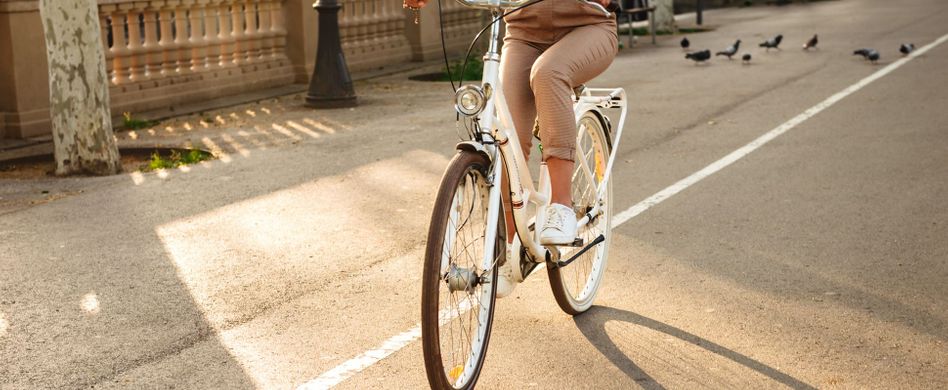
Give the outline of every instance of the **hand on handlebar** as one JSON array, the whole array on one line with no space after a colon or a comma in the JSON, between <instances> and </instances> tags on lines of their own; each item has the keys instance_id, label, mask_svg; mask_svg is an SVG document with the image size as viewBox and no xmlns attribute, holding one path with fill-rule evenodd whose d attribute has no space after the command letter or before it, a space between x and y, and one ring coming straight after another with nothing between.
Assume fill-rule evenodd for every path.
<instances>
[{"instance_id":1,"label":"hand on handlebar","mask_svg":"<svg viewBox=\"0 0 948 390\"><path fill-rule=\"evenodd\" d=\"M418 9L424 7L428 2L428 0L403 0L403 7L406 8Z\"/></svg>"},{"instance_id":2,"label":"hand on handlebar","mask_svg":"<svg viewBox=\"0 0 948 390\"><path fill-rule=\"evenodd\" d=\"M586 0L588 1L599 4L605 8L609 9L608 8L610 4L611 0Z\"/></svg>"},{"instance_id":3,"label":"hand on handlebar","mask_svg":"<svg viewBox=\"0 0 948 390\"><path fill-rule=\"evenodd\" d=\"M620 8L619 4L617 0L579 0L581 1L585 1L599 7L604 13L608 16L615 12Z\"/></svg>"}]
</instances>

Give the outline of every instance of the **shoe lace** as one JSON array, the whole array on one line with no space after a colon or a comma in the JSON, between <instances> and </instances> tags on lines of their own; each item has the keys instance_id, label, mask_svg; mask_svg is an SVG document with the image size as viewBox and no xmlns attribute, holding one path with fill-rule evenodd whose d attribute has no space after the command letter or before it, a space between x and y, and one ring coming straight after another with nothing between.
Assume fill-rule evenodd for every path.
<instances>
[{"instance_id":1,"label":"shoe lace","mask_svg":"<svg viewBox=\"0 0 948 390\"><path fill-rule=\"evenodd\" d=\"M545 227L548 228L552 228L562 230L565 225L566 221L566 213L559 212L558 208L552 207L547 208Z\"/></svg>"}]
</instances>

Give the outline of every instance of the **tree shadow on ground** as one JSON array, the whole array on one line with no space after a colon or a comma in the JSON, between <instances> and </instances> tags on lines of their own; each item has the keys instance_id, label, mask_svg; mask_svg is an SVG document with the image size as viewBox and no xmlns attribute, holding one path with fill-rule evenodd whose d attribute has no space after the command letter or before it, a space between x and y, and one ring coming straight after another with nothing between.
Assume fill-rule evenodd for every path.
<instances>
[{"instance_id":1,"label":"tree shadow on ground","mask_svg":"<svg viewBox=\"0 0 948 390\"><path fill-rule=\"evenodd\" d=\"M584 314L573 318L577 326L586 338L612 363L644 388L651 389L662 389L666 388L648 374L628 356L624 353L609 335L605 327L608 322L617 321L650 329L667 335L701 348L734 362L782 384L795 389L815 389L815 387L752 358L696 335L662 322L628 311L609 307L595 306Z\"/></svg>"}]
</instances>

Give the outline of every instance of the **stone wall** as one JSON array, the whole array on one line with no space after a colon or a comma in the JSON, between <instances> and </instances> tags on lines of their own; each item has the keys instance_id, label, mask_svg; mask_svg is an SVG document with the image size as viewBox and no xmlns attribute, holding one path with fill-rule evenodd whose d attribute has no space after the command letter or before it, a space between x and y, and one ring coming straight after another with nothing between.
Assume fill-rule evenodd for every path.
<instances>
[{"instance_id":1,"label":"stone wall","mask_svg":"<svg viewBox=\"0 0 948 390\"><path fill-rule=\"evenodd\" d=\"M308 0L99 0L100 19L108 73L112 84L110 90L113 115L119 116L124 112L140 112L298 83L307 83L312 73L318 37L317 15ZM23 138L50 134L46 52L36 0L0 0L0 138ZM398 0L341 0L340 25L343 49L352 72L357 73L411 61L426 61L439 58L441 51L437 4L423 9L421 23L416 25ZM445 34L449 51L456 55L463 50L485 21L482 13L465 8L451 0L444 0Z\"/></svg>"}]
</instances>

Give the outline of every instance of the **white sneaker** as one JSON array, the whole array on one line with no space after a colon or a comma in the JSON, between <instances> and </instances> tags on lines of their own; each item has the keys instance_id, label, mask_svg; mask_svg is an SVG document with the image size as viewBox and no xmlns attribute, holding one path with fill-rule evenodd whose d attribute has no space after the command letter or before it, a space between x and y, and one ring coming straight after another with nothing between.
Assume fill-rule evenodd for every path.
<instances>
[{"instance_id":1,"label":"white sneaker","mask_svg":"<svg viewBox=\"0 0 948 390\"><path fill-rule=\"evenodd\" d=\"M547 208L543 227L540 236L540 243L543 245L568 245L573 243L576 237L577 231L577 224L576 215L573 209L564 205L553 203Z\"/></svg>"},{"instance_id":2,"label":"white sneaker","mask_svg":"<svg viewBox=\"0 0 948 390\"><path fill-rule=\"evenodd\" d=\"M506 248L506 259L503 265L501 265L498 271L498 283L496 293L496 298L502 298L511 294L518 283L522 281L520 274L520 263L521 245L519 237L515 237L513 243L507 243Z\"/></svg>"}]
</instances>

